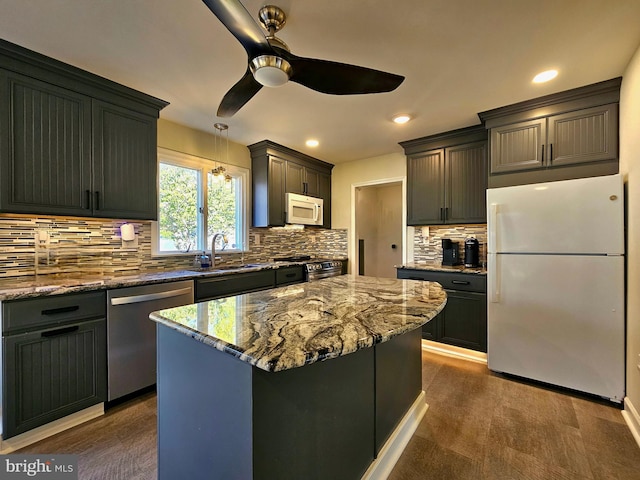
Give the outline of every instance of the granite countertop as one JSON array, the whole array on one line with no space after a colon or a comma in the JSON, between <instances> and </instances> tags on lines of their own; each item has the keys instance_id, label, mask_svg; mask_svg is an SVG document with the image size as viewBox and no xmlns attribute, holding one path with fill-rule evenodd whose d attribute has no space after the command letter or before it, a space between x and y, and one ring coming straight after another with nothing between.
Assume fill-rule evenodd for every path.
<instances>
[{"instance_id":1,"label":"granite countertop","mask_svg":"<svg viewBox=\"0 0 640 480\"><path fill-rule=\"evenodd\" d=\"M213 276L217 276L285 267L304 265L310 261L257 263L247 267L239 267L233 270L223 264L221 269L195 270L183 269L150 271L134 273L129 272L113 275L84 274L42 275L0 279L0 301L80 292L170 282L168 281L186 280Z\"/></svg>"},{"instance_id":2,"label":"granite countertop","mask_svg":"<svg viewBox=\"0 0 640 480\"><path fill-rule=\"evenodd\" d=\"M375 345L419 327L437 315L446 305L446 294L439 283L347 275L343 275L312 282L283 287L159 311L151 314L151 319L264 370L274 372L290 369L341 356Z\"/></svg>"},{"instance_id":3,"label":"granite countertop","mask_svg":"<svg viewBox=\"0 0 640 480\"><path fill-rule=\"evenodd\" d=\"M401 268L423 270L435 271L453 273L478 274L483 275L487 275L487 269L483 267L465 267L464 265L452 266L446 266L439 263L418 262L414 263L412 262L396 266L396 268Z\"/></svg>"}]
</instances>

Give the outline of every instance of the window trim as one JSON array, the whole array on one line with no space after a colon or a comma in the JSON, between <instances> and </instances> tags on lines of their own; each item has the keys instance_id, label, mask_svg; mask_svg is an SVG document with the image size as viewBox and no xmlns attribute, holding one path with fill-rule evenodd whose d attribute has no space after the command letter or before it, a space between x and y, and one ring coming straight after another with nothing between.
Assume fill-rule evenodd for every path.
<instances>
[{"instance_id":1,"label":"window trim","mask_svg":"<svg viewBox=\"0 0 640 480\"><path fill-rule=\"evenodd\" d=\"M207 212L207 200L206 190L207 186L206 173L217 166L223 166L230 175L239 179L241 187L239 197L241 217L239 234L242 240L242 249L226 249L215 254L224 254L249 252L249 224L250 186L249 169L240 166L223 163L212 159L163 148L158 146L157 155L158 173L156 177L156 194L159 200L160 190L160 181L159 168L161 163L200 170L201 174L205 174L201 185L199 202ZM152 256L191 256L203 250L198 248L186 252L178 251L159 251L159 220L151 222L151 232ZM158 201L158 218L160 218L160 202ZM207 227L206 217L203 227L205 232ZM204 250L210 252L210 246Z\"/></svg>"}]
</instances>

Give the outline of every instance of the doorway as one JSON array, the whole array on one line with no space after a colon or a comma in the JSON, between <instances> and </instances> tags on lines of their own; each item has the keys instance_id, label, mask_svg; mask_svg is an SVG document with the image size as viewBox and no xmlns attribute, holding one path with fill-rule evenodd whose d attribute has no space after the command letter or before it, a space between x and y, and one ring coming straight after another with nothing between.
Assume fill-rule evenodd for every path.
<instances>
[{"instance_id":1,"label":"doorway","mask_svg":"<svg viewBox=\"0 0 640 480\"><path fill-rule=\"evenodd\" d=\"M355 234L356 244L354 274L390 278L396 278L396 267L403 263L403 226L404 220L403 211L403 185L401 180L389 183L359 186L355 186Z\"/></svg>"}]
</instances>

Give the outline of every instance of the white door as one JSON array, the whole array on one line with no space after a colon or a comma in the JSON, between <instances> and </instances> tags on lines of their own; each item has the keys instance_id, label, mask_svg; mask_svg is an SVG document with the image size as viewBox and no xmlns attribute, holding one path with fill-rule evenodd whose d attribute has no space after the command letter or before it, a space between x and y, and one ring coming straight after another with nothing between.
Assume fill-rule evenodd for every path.
<instances>
[{"instance_id":1,"label":"white door","mask_svg":"<svg viewBox=\"0 0 640 480\"><path fill-rule=\"evenodd\" d=\"M502 255L489 255L488 281L488 364L490 369L566 387L622 401L624 393L624 256Z\"/></svg>"}]
</instances>

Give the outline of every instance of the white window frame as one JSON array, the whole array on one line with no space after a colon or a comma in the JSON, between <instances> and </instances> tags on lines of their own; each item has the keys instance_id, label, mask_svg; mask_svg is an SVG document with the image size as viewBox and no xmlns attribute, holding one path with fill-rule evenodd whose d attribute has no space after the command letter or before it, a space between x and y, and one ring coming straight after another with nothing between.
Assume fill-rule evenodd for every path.
<instances>
[{"instance_id":1,"label":"white window frame","mask_svg":"<svg viewBox=\"0 0 640 480\"><path fill-rule=\"evenodd\" d=\"M227 248L220 252L216 251L216 254L224 254L245 252L249 251L248 245L249 191L250 186L249 177L249 170L239 166L226 164L210 159L163 148L158 148L158 169L161 163L199 170L201 177L200 193L198 201L204 212L208 212L207 197L207 173L217 166L223 166L228 174L240 180L240 191L237 197L237 210L240 214L236 227L242 242L242 248ZM152 221L152 252L154 256L165 256L194 255L194 252L200 252L204 249L197 247L187 252L181 251L160 251L159 230L158 221ZM202 228L198 230L198 236L206 236L208 216L202 212L203 217ZM157 195L159 201L160 191L160 175L157 174ZM205 245L204 251L211 252L211 245ZM160 218L160 204L158 200L158 218Z\"/></svg>"}]
</instances>

